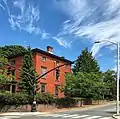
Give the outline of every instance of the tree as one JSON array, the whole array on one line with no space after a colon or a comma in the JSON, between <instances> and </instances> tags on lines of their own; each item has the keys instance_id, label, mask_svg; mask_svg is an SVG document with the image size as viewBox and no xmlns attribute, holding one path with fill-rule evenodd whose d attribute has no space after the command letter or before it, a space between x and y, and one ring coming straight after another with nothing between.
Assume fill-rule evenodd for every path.
<instances>
[{"instance_id":1,"label":"tree","mask_svg":"<svg viewBox=\"0 0 120 119\"><path fill-rule=\"evenodd\" d=\"M64 90L65 91L65 95L68 96L73 97L77 97L89 99L93 98L96 99L101 99L102 97L102 93L104 86L101 79L102 75L93 73L94 72L88 73L78 72L80 73L74 74L70 74L66 75L66 82Z\"/></svg>"},{"instance_id":2,"label":"tree","mask_svg":"<svg viewBox=\"0 0 120 119\"><path fill-rule=\"evenodd\" d=\"M0 59L0 89L4 90L6 84L8 83L7 70L5 66L5 63L8 63L8 61L5 57L1 56Z\"/></svg>"},{"instance_id":3,"label":"tree","mask_svg":"<svg viewBox=\"0 0 120 119\"><path fill-rule=\"evenodd\" d=\"M93 57L91 52L89 52L87 48L86 49L82 51L82 52L78 58L77 61L74 66L73 71L74 74L78 72L87 72L88 73L93 72L97 73L96 72L98 73L100 70L97 60L96 61L94 57Z\"/></svg>"},{"instance_id":4,"label":"tree","mask_svg":"<svg viewBox=\"0 0 120 119\"><path fill-rule=\"evenodd\" d=\"M22 69L21 67L20 77L21 81L20 84L20 88L21 88L23 92L27 93L29 95L33 95L34 93L34 84L36 84L36 74L33 63L33 59L32 52L30 47L29 46L25 55L24 54Z\"/></svg>"},{"instance_id":5,"label":"tree","mask_svg":"<svg viewBox=\"0 0 120 119\"><path fill-rule=\"evenodd\" d=\"M103 73L103 82L106 86L106 92L105 90L106 94L105 92L105 98L114 99L116 98L116 87L117 89L116 85L117 87L116 77L116 73L114 71L110 70L109 70Z\"/></svg>"},{"instance_id":6,"label":"tree","mask_svg":"<svg viewBox=\"0 0 120 119\"><path fill-rule=\"evenodd\" d=\"M104 87L104 83L103 85L101 78L102 80L102 74L101 74L99 66L97 60L96 61L94 57L93 57L91 52L88 52L88 51L87 47L86 49L82 51L82 52L78 58L74 66L73 70L73 74L67 75L66 78L66 83L64 91L65 91L65 94L73 97L79 97L88 99L92 98L97 99L101 99L103 96L102 92L103 92Z\"/></svg>"},{"instance_id":7,"label":"tree","mask_svg":"<svg viewBox=\"0 0 120 119\"><path fill-rule=\"evenodd\" d=\"M26 53L26 49L24 47L17 45L10 45L8 46L0 47L0 54L8 58L13 57L18 55L22 55Z\"/></svg>"}]
</instances>

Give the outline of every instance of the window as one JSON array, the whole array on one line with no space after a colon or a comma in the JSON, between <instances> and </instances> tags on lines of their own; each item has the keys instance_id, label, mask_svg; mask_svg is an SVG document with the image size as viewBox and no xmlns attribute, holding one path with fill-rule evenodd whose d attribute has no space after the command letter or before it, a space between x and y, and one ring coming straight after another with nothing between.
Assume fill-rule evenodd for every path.
<instances>
[{"instance_id":1,"label":"window","mask_svg":"<svg viewBox=\"0 0 120 119\"><path fill-rule=\"evenodd\" d=\"M57 84L55 87L55 95L58 96L59 94L59 86Z\"/></svg>"},{"instance_id":2,"label":"window","mask_svg":"<svg viewBox=\"0 0 120 119\"><path fill-rule=\"evenodd\" d=\"M56 61L56 66L59 66L59 61Z\"/></svg>"},{"instance_id":3,"label":"window","mask_svg":"<svg viewBox=\"0 0 120 119\"><path fill-rule=\"evenodd\" d=\"M11 60L10 63L11 65L15 65L15 60Z\"/></svg>"},{"instance_id":4,"label":"window","mask_svg":"<svg viewBox=\"0 0 120 119\"><path fill-rule=\"evenodd\" d=\"M58 67L56 70L56 79L58 80L60 76L60 71Z\"/></svg>"},{"instance_id":5,"label":"window","mask_svg":"<svg viewBox=\"0 0 120 119\"><path fill-rule=\"evenodd\" d=\"M46 73L47 68L45 67L41 67L42 69L42 75ZM41 78L46 78L46 75L45 75Z\"/></svg>"},{"instance_id":6,"label":"window","mask_svg":"<svg viewBox=\"0 0 120 119\"><path fill-rule=\"evenodd\" d=\"M12 76L15 76L15 70L11 70L11 72Z\"/></svg>"},{"instance_id":7,"label":"window","mask_svg":"<svg viewBox=\"0 0 120 119\"><path fill-rule=\"evenodd\" d=\"M70 65L66 64L66 68L69 68L69 66Z\"/></svg>"},{"instance_id":8,"label":"window","mask_svg":"<svg viewBox=\"0 0 120 119\"><path fill-rule=\"evenodd\" d=\"M46 92L46 84L40 84L41 92L44 92L42 93Z\"/></svg>"},{"instance_id":9,"label":"window","mask_svg":"<svg viewBox=\"0 0 120 119\"><path fill-rule=\"evenodd\" d=\"M14 80L15 78L15 70L11 70L11 75L12 75L11 79Z\"/></svg>"},{"instance_id":10,"label":"window","mask_svg":"<svg viewBox=\"0 0 120 119\"><path fill-rule=\"evenodd\" d=\"M46 62L44 61L46 61L46 57L43 56L42 59L42 61Z\"/></svg>"},{"instance_id":11,"label":"window","mask_svg":"<svg viewBox=\"0 0 120 119\"><path fill-rule=\"evenodd\" d=\"M16 86L14 85L12 85L12 93L15 93L16 91Z\"/></svg>"}]
</instances>

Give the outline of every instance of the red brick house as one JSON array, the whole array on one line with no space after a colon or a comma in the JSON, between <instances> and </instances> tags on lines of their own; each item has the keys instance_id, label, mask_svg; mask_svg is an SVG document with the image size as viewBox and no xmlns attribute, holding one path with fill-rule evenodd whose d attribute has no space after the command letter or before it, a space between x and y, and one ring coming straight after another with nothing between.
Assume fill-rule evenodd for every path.
<instances>
[{"instance_id":1,"label":"red brick house","mask_svg":"<svg viewBox=\"0 0 120 119\"><path fill-rule=\"evenodd\" d=\"M38 93L39 92L48 92L55 95L55 96L60 97L64 97L64 93L59 90L59 87L60 85L65 83L65 74L67 73L71 73L71 63L72 63L71 61L53 54L53 48L51 46L47 46L47 51L44 51L40 49L36 49L38 48L32 50L33 52L33 62L35 69L39 76L40 75L41 75L54 68L60 65L68 63L68 65L64 65L64 66L59 68L60 72L59 74L60 74L59 78L57 80L56 75L56 70L53 71L42 77L39 82L41 83L37 84L39 87ZM22 62L23 56L15 56L17 57L13 57L9 59L9 62L14 65L16 66L14 67L21 68L22 64ZM12 73L15 77L15 79L18 83L20 79L20 72L17 70L13 69L12 72ZM17 89L15 85L15 84L11 86L11 90L16 90L17 92Z\"/></svg>"}]
</instances>

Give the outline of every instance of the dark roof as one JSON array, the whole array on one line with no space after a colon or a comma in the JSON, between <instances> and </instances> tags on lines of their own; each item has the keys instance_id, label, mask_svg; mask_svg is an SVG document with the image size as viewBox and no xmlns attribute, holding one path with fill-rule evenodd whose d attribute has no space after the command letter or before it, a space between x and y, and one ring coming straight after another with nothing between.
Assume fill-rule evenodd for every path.
<instances>
[{"instance_id":1,"label":"dark roof","mask_svg":"<svg viewBox=\"0 0 120 119\"><path fill-rule=\"evenodd\" d=\"M65 57L62 57L49 53L46 51L36 48L31 50L33 51L33 53L37 52L42 54L45 55L49 56L62 61L72 64L73 62L64 58ZM8 59L16 58L17 57L26 55L25 54L24 52L23 54L19 54L9 57Z\"/></svg>"},{"instance_id":2,"label":"dark roof","mask_svg":"<svg viewBox=\"0 0 120 119\"><path fill-rule=\"evenodd\" d=\"M33 53L37 52L43 54L54 58L60 60L71 64L73 62L62 57L52 54L37 48L34 49L32 49Z\"/></svg>"}]
</instances>

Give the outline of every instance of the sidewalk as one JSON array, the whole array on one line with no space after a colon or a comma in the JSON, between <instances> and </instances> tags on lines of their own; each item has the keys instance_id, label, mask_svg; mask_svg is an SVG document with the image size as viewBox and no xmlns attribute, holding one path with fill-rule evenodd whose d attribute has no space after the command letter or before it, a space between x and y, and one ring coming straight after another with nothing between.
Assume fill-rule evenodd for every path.
<instances>
[{"instance_id":1,"label":"sidewalk","mask_svg":"<svg viewBox=\"0 0 120 119\"><path fill-rule=\"evenodd\" d=\"M82 111L86 110L93 109L101 107L109 106L110 105L115 104L115 102L109 102L109 103L97 105L87 105L83 107L71 108L64 108L60 109L48 110L45 112L11 112L1 113L0 116L9 116L7 115L11 116L15 115L14 116L22 115L24 116L31 115L40 115L38 114L43 115L53 113L60 112L73 111L80 111L78 110Z\"/></svg>"},{"instance_id":2,"label":"sidewalk","mask_svg":"<svg viewBox=\"0 0 120 119\"><path fill-rule=\"evenodd\" d=\"M111 116L115 119L120 119L120 116L115 115Z\"/></svg>"},{"instance_id":3,"label":"sidewalk","mask_svg":"<svg viewBox=\"0 0 120 119\"><path fill-rule=\"evenodd\" d=\"M49 114L49 112L6 112L8 113L4 113L0 114L0 116L17 116L21 115L22 116L35 115L40 115L38 114L42 115Z\"/></svg>"},{"instance_id":4,"label":"sidewalk","mask_svg":"<svg viewBox=\"0 0 120 119\"><path fill-rule=\"evenodd\" d=\"M114 104L116 104L116 102L112 101L114 102L103 103L105 104L93 105L85 105L82 107L68 108L57 109L49 110L45 111L51 113L59 112L72 111L80 111L78 110L82 111L83 109L83 111L97 108L102 107L108 106Z\"/></svg>"}]
</instances>

